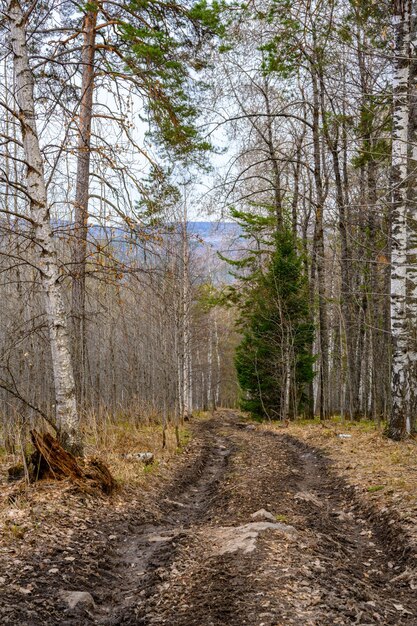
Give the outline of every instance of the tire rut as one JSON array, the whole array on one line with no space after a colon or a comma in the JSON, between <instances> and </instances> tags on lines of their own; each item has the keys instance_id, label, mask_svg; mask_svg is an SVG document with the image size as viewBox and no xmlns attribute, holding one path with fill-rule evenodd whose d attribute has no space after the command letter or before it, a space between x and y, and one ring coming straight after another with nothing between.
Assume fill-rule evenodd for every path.
<instances>
[{"instance_id":1,"label":"tire rut","mask_svg":"<svg viewBox=\"0 0 417 626\"><path fill-rule=\"evenodd\" d=\"M85 626L92 624L103 626L313 626L332 626L354 624L358 626L417 626L417 598L401 574L410 563L390 535L390 541L356 498L353 489L333 472L331 463L316 450L281 432L246 426L237 412L223 410L212 419L195 425L196 452L181 460L179 473L157 495L158 509L132 511L127 518L101 529L101 534L117 533L117 540L105 544L87 564L82 560L65 579L66 588L88 590L95 599L95 609L90 611L69 611L53 593L42 587L35 597L25 598L26 622L20 597L9 595L9 624ZM278 522L255 533L251 515L263 508ZM229 548L245 531L250 541ZM25 586L37 577L35 573L22 576Z\"/></svg>"},{"instance_id":2,"label":"tire rut","mask_svg":"<svg viewBox=\"0 0 417 626\"><path fill-rule=\"evenodd\" d=\"M210 508L218 484L226 469L228 458L232 451L225 438L215 434L213 422L206 422L200 429L204 442L200 455L191 468L172 485L167 489L165 494L161 499L161 507L163 511L163 519L157 523L142 525L133 531L118 548L112 560L112 570L118 572L121 584L101 601L100 610L102 617L95 615L95 623L105 626L115 626L119 624L141 624L141 614L163 579L165 571L169 570L181 542L187 541L188 536L200 518Z\"/></svg>"},{"instance_id":3,"label":"tire rut","mask_svg":"<svg viewBox=\"0 0 417 626\"><path fill-rule=\"evenodd\" d=\"M305 529L316 536L317 540L314 552L320 563L316 568L315 583L319 587L324 606L333 616L326 616L324 610L320 623L329 625L354 623L363 625L372 624L397 625L402 624L412 626L417 625L417 604L415 595L408 585L395 580L408 567L402 546L386 542L386 534L382 534L377 520L368 515L363 505L356 497L354 491L345 481L334 474L330 462L317 450L287 435L281 435L280 440L287 449L289 466L295 469L296 480L292 484L293 497L297 502L297 513L303 516Z\"/></svg>"}]
</instances>

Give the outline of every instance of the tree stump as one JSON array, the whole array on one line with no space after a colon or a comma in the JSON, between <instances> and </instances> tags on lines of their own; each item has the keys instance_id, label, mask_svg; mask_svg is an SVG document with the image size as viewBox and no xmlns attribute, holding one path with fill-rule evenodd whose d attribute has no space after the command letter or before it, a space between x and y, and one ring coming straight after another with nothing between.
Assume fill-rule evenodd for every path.
<instances>
[{"instance_id":1,"label":"tree stump","mask_svg":"<svg viewBox=\"0 0 417 626\"><path fill-rule=\"evenodd\" d=\"M101 491L106 494L110 494L116 487L116 483L109 470L103 462L95 458L82 465L74 456L63 448L56 438L48 433L42 434L32 429L31 436L35 451L30 458L30 477L33 482L44 478L50 478L58 480L69 479L73 482L82 490L91 493Z\"/></svg>"}]
</instances>

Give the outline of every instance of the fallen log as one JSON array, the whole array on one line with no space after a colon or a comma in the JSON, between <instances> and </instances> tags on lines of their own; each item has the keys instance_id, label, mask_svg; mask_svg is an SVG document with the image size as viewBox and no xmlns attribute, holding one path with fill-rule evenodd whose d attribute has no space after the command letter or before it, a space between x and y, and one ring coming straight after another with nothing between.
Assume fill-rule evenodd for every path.
<instances>
[{"instance_id":1,"label":"fallen log","mask_svg":"<svg viewBox=\"0 0 417 626\"><path fill-rule=\"evenodd\" d=\"M85 463L79 461L62 447L58 440L48 433L41 433L32 429L31 436L35 451L31 456L30 463L30 480L34 482L43 478L50 478L58 480L68 479L75 483L80 489L92 494L100 491L109 495L116 487L116 483L109 470L103 462L96 458L91 459Z\"/></svg>"}]
</instances>

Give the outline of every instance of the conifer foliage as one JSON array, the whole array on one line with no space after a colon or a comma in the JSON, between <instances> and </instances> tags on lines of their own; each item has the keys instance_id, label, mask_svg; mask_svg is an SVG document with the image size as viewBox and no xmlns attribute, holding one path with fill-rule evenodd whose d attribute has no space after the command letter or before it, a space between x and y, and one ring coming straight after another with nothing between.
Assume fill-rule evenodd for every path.
<instances>
[{"instance_id":1,"label":"conifer foliage","mask_svg":"<svg viewBox=\"0 0 417 626\"><path fill-rule=\"evenodd\" d=\"M243 268L251 265L252 273L243 279L244 287L238 298L240 309L239 325L243 337L236 351L235 363L241 392L241 407L256 417L266 417L270 419L286 419L298 415L307 405L307 388L313 377L313 358L311 349L314 331L309 309L308 281L303 270L303 261L298 249L297 241L292 232L285 227L272 235L267 243L267 252L251 252L244 260L233 262ZM259 228L260 224L253 225L253 214L250 223L246 222L246 231ZM267 224L266 218L261 218L263 225ZM245 218L241 215L241 224Z\"/></svg>"}]
</instances>

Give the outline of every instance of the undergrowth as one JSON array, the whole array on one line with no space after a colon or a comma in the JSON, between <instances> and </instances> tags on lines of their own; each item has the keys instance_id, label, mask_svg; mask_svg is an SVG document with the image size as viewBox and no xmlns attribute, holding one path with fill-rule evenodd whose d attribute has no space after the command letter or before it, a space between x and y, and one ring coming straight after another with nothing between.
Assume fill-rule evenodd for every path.
<instances>
[{"instance_id":1,"label":"undergrowth","mask_svg":"<svg viewBox=\"0 0 417 626\"><path fill-rule=\"evenodd\" d=\"M74 486L67 480L58 481L44 480L28 486L23 479L17 482L8 483L8 468L23 462L23 448L27 455L31 450L28 426L24 430L21 425L16 425L14 432L8 424L7 437L0 430L0 481L0 547L25 543L27 535L42 535L46 525L58 524L61 516L69 515L88 516L88 509L103 506L125 506L149 489L169 460L182 452L191 439L191 432L188 424L179 428L181 447L178 448L173 425L167 427L165 433L166 446L162 448L163 428L153 415L141 418L121 414L115 415L90 413L83 420L84 454L86 458L97 457L108 466L119 487L118 491L113 497L94 504L82 494L77 494ZM155 456L153 462L147 465L134 458L128 458L129 453L150 452Z\"/></svg>"}]
</instances>

